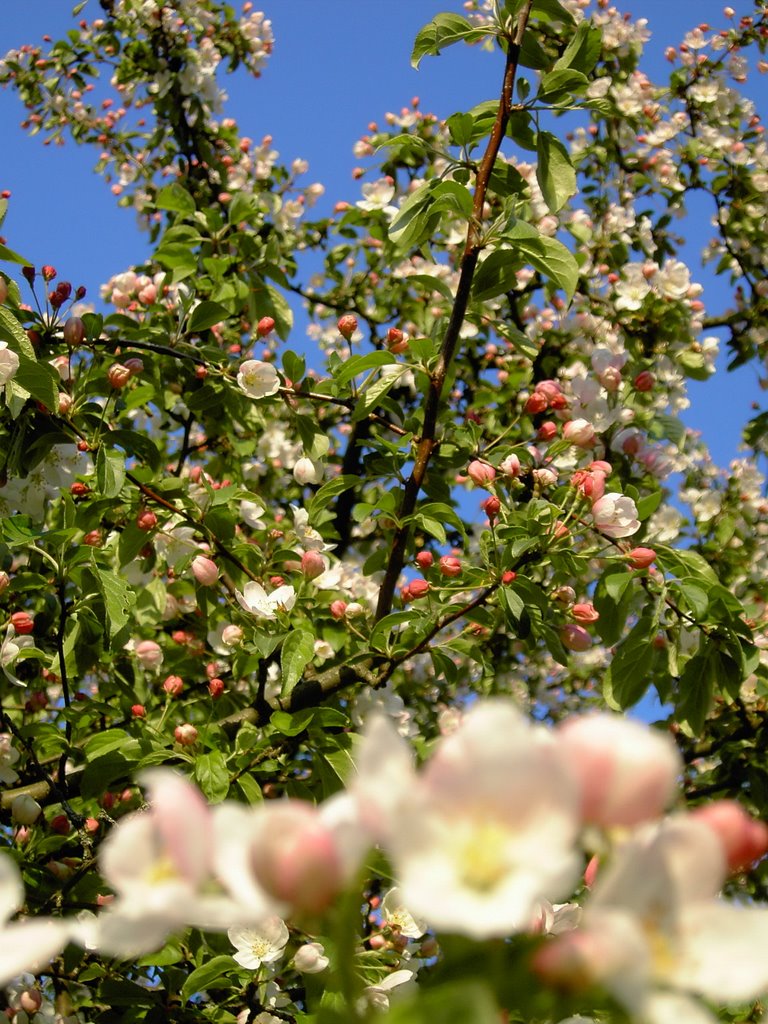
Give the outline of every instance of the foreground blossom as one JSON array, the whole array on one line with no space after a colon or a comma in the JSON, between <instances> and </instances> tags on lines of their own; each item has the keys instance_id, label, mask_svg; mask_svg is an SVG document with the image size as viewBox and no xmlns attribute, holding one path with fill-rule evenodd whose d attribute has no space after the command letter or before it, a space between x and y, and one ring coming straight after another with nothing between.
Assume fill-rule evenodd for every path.
<instances>
[{"instance_id":1,"label":"foreground blossom","mask_svg":"<svg viewBox=\"0 0 768 1024\"><path fill-rule=\"evenodd\" d=\"M380 765L386 758L383 741L388 734L400 796L383 842L393 861L404 904L415 918L421 917L433 927L479 938L504 935L527 928L541 898L553 899L570 894L579 866L574 844L578 828L578 796L556 747L546 731L533 726L509 703L489 701L471 708L456 731L444 739L422 772L405 781L400 739L391 725L377 722L374 734Z\"/></svg>"},{"instance_id":2,"label":"foreground blossom","mask_svg":"<svg viewBox=\"0 0 768 1024\"><path fill-rule=\"evenodd\" d=\"M0 859L0 988L24 971L36 972L44 969L48 962L62 950L69 940L72 930L65 922L49 918L30 919L9 923L9 919L24 905L24 888L18 869L9 855L1 854Z\"/></svg>"},{"instance_id":3,"label":"foreground blossom","mask_svg":"<svg viewBox=\"0 0 768 1024\"><path fill-rule=\"evenodd\" d=\"M545 978L579 986L597 982L604 985L636 1016L653 1024L676 1024L714 1020L695 997L704 997L720 1004L752 1001L768 991L768 961L764 955L768 939L768 910L754 906L734 906L717 897L727 873L724 851L715 833L703 823L682 815L645 830L628 842L604 876L600 875L593 895L584 910L583 928L561 936L538 952L538 966Z\"/></svg>"}]
</instances>

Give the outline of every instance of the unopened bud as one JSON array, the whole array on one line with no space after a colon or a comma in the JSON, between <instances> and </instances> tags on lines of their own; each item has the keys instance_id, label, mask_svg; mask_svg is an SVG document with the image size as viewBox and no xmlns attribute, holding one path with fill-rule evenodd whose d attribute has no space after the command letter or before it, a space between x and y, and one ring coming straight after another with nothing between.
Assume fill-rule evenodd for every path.
<instances>
[{"instance_id":1,"label":"unopened bud","mask_svg":"<svg viewBox=\"0 0 768 1024\"><path fill-rule=\"evenodd\" d=\"M128 383L132 375L131 369L122 364L116 363L111 366L107 372L107 378L111 386L115 389L121 389Z\"/></svg>"},{"instance_id":2,"label":"unopened bud","mask_svg":"<svg viewBox=\"0 0 768 1024\"><path fill-rule=\"evenodd\" d=\"M83 320L77 316L72 316L67 319L63 328L63 339L69 346L74 347L80 345L83 341L85 337L85 328Z\"/></svg>"},{"instance_id":3,"label":"unopened bud","mask_svg":"<svg viewBox=\"0 0 768 1024\"><path fill-rule=\"evenodd\" d=\"M219 573L218 567L213 560L202 555L198 555L193 560L191 564L192 572L197 582L202 586L212 586L217 582Z\"/></svg>"},{"instance_id":4,"label":"unopened bud","mask_svg":"<svg viewBox=\"0 0 768 1024\"><path fill-rule=\"evenodd\" d=\"M275 320L269 316L265 316L258 321L257 330L259 337L265 337L275 328Z\"/></svg>"},{"instance_id":5,"label":"unopened bud","mask_svg":"<svg viewBox=\"0 0 768 1024\"><path fill-rule=\"evenodd\" d=\"M11 805L11 815L14 822L23 825L31 825L35 823L41 814L42 809L39 803L27 794L22 794L14 799Z\"/></svg>"},{"instance_id":6,"label":"unopened bud","mask_svg":"<svg viewBox=\"0 0 768 1024\"><path fill-rule=\"evenodd\" d=\"M185 723L176 727L174 731L174 736L177 742L182 746L191 746L198 740L198 730L191 723Z\"/></svg>"},{"instance_id":7,"label":"unopened bud","mask_svg":"<svg viewBox=\"0 0 768 1024\"><path fill-rule=\"evenodd\" d=\"M346 341L350 341L358 326L358 322L356 317L350 314L346 314L339 318L337 325L337 329L341 335Z\"/></svg>"}]
</instances>

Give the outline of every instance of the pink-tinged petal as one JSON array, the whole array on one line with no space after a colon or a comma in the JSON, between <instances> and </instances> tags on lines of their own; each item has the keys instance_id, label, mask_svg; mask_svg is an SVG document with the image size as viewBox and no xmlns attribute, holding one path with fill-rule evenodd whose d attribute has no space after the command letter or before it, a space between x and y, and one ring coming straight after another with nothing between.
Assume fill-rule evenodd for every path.
<instances>
[{"instance_id":1,"label":"pink-tinged petal","mask_svg":"<svg viewBox=\"0 0 768 1024\"><path fill-rule=\"evenodd\" d=\"M691 902L712 899L720 889L725 877L725 860L719 841L708 827L681 814L667 820L657 827L649 827L638 834L619 851L613 864L598 876L593 894L587 906L587 915L594 909L617 907L632 911L642 918L652 915L658 923L674 920L679 908Z\"/></svg>"},{"instance_id":2,"label":"pink-tinged petal","mask_svg":"<svg viewBox=\"0 0 768 1024\"><path fill-rule=\"evenodd\" d=\"M722 901L712 901L684 907L679 919L678 945L665 979L680 988L698 993L719 1003L751 1002L768 992L768 908L735 906Z\"/></svg>"},{"instance_id":3,"label":"pink-tinged petal","mask_svg":"<svg viewBox=\"0 0 768 1024\"><path fill-rule=\"evenodd\" d=\"M213 855L213 840L210 809L198 789L181 776L167 769L155 768L143 772L140 777L141 783L149 788L152 818L161 836L164 848L179 874L191 885L198 886L206 879L212 867Z\"/></svg>"},{"instance_id":4,"label":"pink-tinged petal","mask_svg":"<svg viewBox=\"0 0 768 1024\"><path fill-rule=\"evenodd\" d=\"M251 854L257 831L254 810L229 802L213 808L212 819L215 845L214 850L214 874L239 907L239 921L257 921L286 909L269 898L257 881L254 871Z\"/></svg>"},{"instance_id":5,"label":"pink-tinged petal","mask_svg":"<svg viewBox=\"0 0 768 1024\"><path fill-rule=\"evenodd\" d=\"M5 926L2 931L2 941L0 945L0 987L6 985L11 979L24 972L37 973L43 971L53 957L59 954L70 939L70 928L63 922L51 919L33 919Z\"/></svg>"},{"instance_id":6,"label":"pink-tinged petal","mask_svg":"<svg viewBox=\"0 0 768 1024\"><path fill-rule=\"evenodd\" d=\"M24 889L20 873L15 863L10 856L0 855L0 926L7 920L22 906L24 899Z\"/></svg>"},{"instance_id":7,"label":"pink-tinged petal","mask_svg":"<svg viewBox=\"0 0 768 1024\"><path fill-rule=\"evenodd\" d=\"M682 769L682 761L671 738L640 723L627 720L617 715L596 713L567 719L555 732L564 757L581 790L582 798L582 813L585 820L605 827L634 825L661 816L674 795Z\"/></svg>"},{"instance_id":8,"label":"pink-tinged petal","mask_svg":"<svg viewBox=\"0 0 768 1024\"><path fill-rule=\"evenodd\" d=\"M318 809L321 819L334 836L340 856L343 876L347 883L351 882L357 873L365 855L375 842L375 837L366 827L360 815L359 803L349 791L341 791L322 803Z\"/></svg>"}]
</instances>

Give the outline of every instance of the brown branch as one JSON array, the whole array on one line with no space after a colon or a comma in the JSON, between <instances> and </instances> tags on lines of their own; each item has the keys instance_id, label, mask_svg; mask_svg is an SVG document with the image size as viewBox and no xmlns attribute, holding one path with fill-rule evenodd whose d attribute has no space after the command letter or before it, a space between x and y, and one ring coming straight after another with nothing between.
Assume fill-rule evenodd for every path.
<instances>
[{"instance_id":1,"label":"brown branch","mask_svg":"<svg viewBox=\"0 0 768 1024\"><path fill-rule=\"evenodd\" d=\"M472 213L468 227L467 238L460 266L460 276L450 318L430 381L424 408L424 420L411 474L406 484L398 515L399 524L394 533L385 576L381 586L376 614L377 621L390 612L396 585L404 564L410 536L409 517L413 514L432 454L437 446L437 424L445 382L455 354L470 295L472 283L480 252L483 247L481 232L483 209L489 181L506 129L512 106L512 97L522 41L530 13L533 0L527 0L519 16L513 36L507 40L508 45L502 89L496 118L487 147L477 174Z\"/></svg>"}]
</instances>

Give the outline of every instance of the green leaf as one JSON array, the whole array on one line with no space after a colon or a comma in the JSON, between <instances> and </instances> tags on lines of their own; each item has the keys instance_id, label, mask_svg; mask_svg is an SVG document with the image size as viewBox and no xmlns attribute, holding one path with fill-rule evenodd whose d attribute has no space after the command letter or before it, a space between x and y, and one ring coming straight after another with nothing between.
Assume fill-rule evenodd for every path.
<instances>
[{"instance_id":1,"label":"green leaf","mask_svg":"<svg viewBox=\"0 0 768 1024\"><path fill-rule=\"evenodd\" d=\"M59 396L59 377L55 370L45 361L39 362L30 359L23 355L19 354L19 367L13 379L13 383L22 388L37 401L41 403L51 412L58 412Z\"/></svg>"},{"instance_id":2,"label":"green leaf","mask_svg":"<svg viewBox=\"0 0 768 1024\"><path fill-rule=\"evenodd\" d=\"M558 0L534 0L533 9L533 14L537 17L544 17L549 20L559 22L568 27L574 26L575 22L572 14L564 8Z\"/></svg>"},{"instance_id":3,"label":"green leaf","mask_svg":"<svg viewBox=\"0 0 768 1024\"><path fill-rule=\"evenodd\" d=\"M450 133L452 142L458 146L468 146L472 141L472 135L474 124L474 120L470 114L461 112L451 115L446 122L446 126Z\"/></svg>"},{"instance_id":4,"label":"green leaf","mask_svg":"<svg viewBox=\"0 0 768 1024\"><path fill-rule=\"evenodd\" d=\"M432 202L432 196L435 186L435 182L427 182L422 185L403 202L389 227L389 236L392 242L402 248L409 248L417 245L430 234L432 227L436 223L440 216L430 216L430 209Z\"/></svg>"},{"instance_id":5,"label":"green leaf","mask_svg":"<svg viewBox=\"0 0 768 1024\"><path fill-rule=\"evenodd\" d=\"M369 644L375 650L388 651L390 636L395 627L402 625L410 621L419 614L414 611L402 611L391 613L385 616L377 623L372 632L370 637Z\"/></svg>"},{"instance_id":6,"label":"green leaf","mask_svg":"<svg viewBox=\"0 0 768 1024\"><path fill-rule=\"evenodd\" d=\"M353 475L344 475L334 478L324 483L313 496L308 507L309 518L312 522L315 515L329 504L333 498L345 491L357 486L360 482L360 478Z\"/></svg>"},{"instance_id":7,"label":"green leaf","mask_svg":"<svg viewBox=\"0 0 768 1024\"><path fill-rule=\"evenodd\" d=\"M106 498L114 498L118 496L123 486L125 478L124 454L101 445L98 449L96 456L96 467L97 485L101 495Z\"/></svg>"},{"instance_id":8,"label":"green leaf","mask_svg":"<svg viewBox=\"0 0 768 1024\"><path fill-rule=\"evenodd\" d=\"M426 55L439 55L441 50L462 40L470 42L482 38L489 33L489 29L475 27L466 19L458 14L446 13L440 13L419 31L416 38L411 56L411 66L417 70L421 60Z\"/></svg>"},{"instance_id":9,"label":"green leaf","mask_svg":"<svg viewBox=\"0 0 768 1024\"><path fill-rule=\"evenodd\" d=\"M567 151L559 139L549 132L540 130L537 137L537 148L538 162L536 171L537 179L550 212L556 213L577 190L576 175Z\"/></svg>"},{"instance_id":10,"label":"green leaf","mask_svg":"<svg viewBox=\"0 0 768 1024\"><path fill-rule=\"evenodd\" d=\"M386 1024L498 1024L500 1012L489 989L482 982L466 981L446 983L422 991L415 999L393 1003L385 1018Z\"/></svg>"},{"instance_id":11,"label":"green leaf","mask_svg":"<svg viewBox=\"0 0 768 1024\"><path fill-rule=\"evenodd\" d=\"M185 1002L197 993L205 991L216 981L230 972L239 969L237 963L230 955L220 955L214 957L193 971L186 979L181 991L182 998Z\"/></svg>"},{"instance_id":12,"label":"green leaf","mask_svg":"<svg viewBox=\"0 0 768 1024\"><path fill-rule=\"evenodd\" d=\"M25 266L30 265L30 261L9 248L3 244L0 244L0 261L16 263Z\"/></svg>"},{"instance_id":13,"label":"green leaf","mask_svg":"<svg viewBox=\"0 0 768 1024\"><path fill-rule=\"evenodd\" d=\"M565 69L550 71L543 75L540 83L540 87L536 97L537 102L557 108L571 109L581 105L579 97L587 88L589 81L586 76L574 70Z\"/></svg>"},{"instance_id":14,"label":"green leaf","mask_svg":"<svg viewBox=\"0 0 768 1024\"><path fill-rule=\"evenodd\" d=\"M311 722L314 716L314 709L308 709L291 714L281 711L274 712L270 719L270 723L275 730L286 736L295 736L305 731L308 726Z\"/></svg>"},{"instance_id":15,"label":"green leaf","mask_svg":"<svg viewBox=\"0 0 768 1024\"><path fill-rule=\"evenodd\" d=\"M572 69L586 75L593 69L600 55L602 44L602 35L600 29L585 20L580 23L573 37L562 55L555 64L553 70Z\"/></svg>"},{"instance_id":16,"label":"green leaf","mask_svg":"<svg viewBox=\"0 0 768 1024\"><path fill-rule=\"evenodd\" d=\"M617 643L623 634L631 602L633 574L625 570L612 567L600 579L594 593L594 605L600 616L595 625L596 630L605 644L610 645Z\"/></svg>"},{"instance_id":17,"label":"green leaf","mask_svg":"<svg viewBox=\"0 0 768 1024\"><path fill-rule=\"evenodd\" d=\"M26 333L17 319L5 306L0 305L0 337L7 341L11 349L19 355L23 355L32 360L36 359L34 349Z\"/></svg>"},{"instance_id":18,"label":"green leaf","mask_svg":"<svg viewBox=\"0 0 768 1024\"><path fill-rule=\"evenodd\" d=\"M509 248L497 249L485 259L476 272L473 284L473 297L480 302L508 291L516 282L516 272L523 262L528 262L565 291L568 301L572 299L579 278L579 268L575 258L559 240L541 235L531 225L518 220L503 239L511 244Z\"/></svg>"},{"instance_id":19,"label":"green leaf","mask_svg":"<svg viewBox=\"0 0 768 1024\"><path fill-rule=\"evenodd\" d=\"M195 307L190 316L186 327L187 333L197 334L228 318L230 314L228 310L218 302L204 301Z\"/></svg>"},{"instance_id":20,"label":"green leaf","mask_svg":"<svg viewBox=\"0 0 768 1024\"><path fill-rule=\"evenodd\" d=\"M109 729L104 732L95 735L88 738L85 743L85 753L87 761L91 761L112 751L124 749L126 743L134 742L128 733L121 729Z\"/></svg>"},{"instance_id":21,"label":"green leaf","mask_svg":"<svg viewBox=\"0 0 768 1024\"><path fill-rule=\"evenodd\" d=\"M181 213L187 215L194 213L196 209L195 201L188 191L177 183L172 183L161 189L156 198L156 206L160 209Z\"/></svg>"},{"instance_id":22,"label":"green leaf","mask_svg":"<svg viewBox=\"0 0 768 1024\"><path fill-rule=\"evenodd\" d=\"M400 365L398 373L382 376L371 383L361 395L355 407L351 418L351 422L357 422L363 419L379 404L381 400L393 387L397 385L401 378L408 370L407 365Z\"/></svg>"},{"instance_id":23,"label":"green leaf","mask_svg":"<svg viewBox=\"0 0 768 1024\"><path fill-rule=\"evenodd\" d=\"M716 685L719 683L718 672L720 660L714 648L709 649L705 646L708 642L703 637L702 648L687 662L679 681L679 692L675 715L678 720L687 723L694 735L700 734L712 705Z\"/></svg>"},{"instance_id":24,"label":"green leaf","mask_svg":"<svg viewBox=\"0 0 768 1024\"><path fill-rule=\"evenodd\" d=\"M306 666L314 658L314 644L315 638L312 632L304 629L296 629L287 635L281 650L281 672L282 676L281 697L288 697L301 677Z\"/></svg>"},{"instance_id":25,"label":"green leaf","mask_svg":"<svg viewBox=\"0 0 768 1024\"><path fill-rule=\"evenodd\" d=\"M674 549L661 545L654 545L657 557L657 565L665 572L675 576L679 579L691 578L700 581L706 588L720 585L717 575L700 553L690 549Z\"/></svg>"},{"instance_id":26,"label":"green leaf","mask_svg":"<svg viewBox=\"0 0 768 1024\"><path fill-rule=\"evenodd\" d=\"M218 750L213 750L196 757L194 772L195 778L208 801L212 803L219 803L225 799L229 790L230 782L230 777L224 754Z\"/></svg>"},{"instance_id":27,"label":"green leaf","mask_svg":"<svg viewBox=\"0 0 768 1024\"><path fill-rule=\"evenodd\" d=\"M615 700L622 709L633 706L643 697L650 683L649 675L655 648L656 625L650 616L644 615L636 624L621 644L617 647L607 674L609 686Z\"/></svg>"},{"instance_id":28,"label":"green leaf","mask_svg":"<svg viewBox=\"0 0 768 1024\"><path fill-rule=\"evenodd\" d=\"M659 490L651 494L645 496L637 501L636 505L638 512L638 518L641 522L646 520L656 511L660 504L663 496L662 490Z\"/></svg>"},{"instance_id":29,"label":"green leaf","mask_svg":"<svg viewBox=\"0 0 768 1024\"><path fill-rule=\"evenodd\" d=\"M90 567L104 601L107 620L108 636L113 637L129 620L129 613L136 601L136 595L127 582L120 576L110 570L104 568L94 561Z\"/></svg>"},{"instance_id":30,"label":"green leaf","mask_svg":"<svg viewBox=\"0 0 768 1024\"><path fill-rule=\"evenodd\" d=\"M125 430L115 430L103 433L101 442L111 447L115 445L122 447L129 455L137 457L155 471L160 468L161 460L161 455L153 441L147 435L137 431Z\"/></svg>"},{"instance_id":31,"label":"green leaf","mask_svg":"<svg viewBox=\"0 0 768 1024\"><path fill-rule=\"evenodd\" d=\"M397 362L396 356L389 352L377 351L362 355L355 355L346 360L334 376L335 382L344 385L360 374L374 368Z\"/></svg>"}]
</instances>

